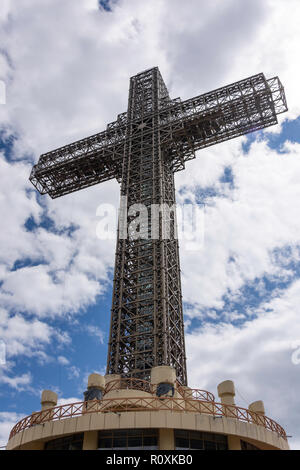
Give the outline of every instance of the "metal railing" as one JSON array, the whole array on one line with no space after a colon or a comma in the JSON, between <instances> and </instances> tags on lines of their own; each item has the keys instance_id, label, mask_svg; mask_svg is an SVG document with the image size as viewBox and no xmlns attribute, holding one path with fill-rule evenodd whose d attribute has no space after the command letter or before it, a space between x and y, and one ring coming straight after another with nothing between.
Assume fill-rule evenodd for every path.
<instances>
[{"instance_id":1,"label":"metal railing","mask_svg":"<svg viewBox=\"0 0 300 470\"><path fill-rule=\"evenodd\" d=\"M159 397L154 396L150 397L138 397L107 399L97 400L86 402L81 402L57 406L47 410L43 410L26 417L17 423L13 428L10 434L10 439L18 433L33 426L43 424L49 421L60 420L84 415L88 413L111 412L150 411L195 412L202 414L211 415L214 417L227 417L234 418L240 421L255 424L261 426L270 431L274 432L280 437L287 439L286 432L278 423L266 416L258 414L247 409L235 406L213 402L184 398L179 398Z\"/></svg>"},{"instance_id":2,"label":"metal railing","mask_svg":"<svg viewBox=\"0 0 300 470\"><path fill-rule=\"evenodd\" d=\"M141 380L143 379L131 378L120 378L115 380L114 380L107 383L103 393L103 397L104 396L109 392L113 390L119 390L119 389L123 390L127 389L138 390L153 394L153 386L149 381Z\"/></svg>"},{"instance_id":3,"label":"metal railing","mask_svg":"<svg viewBox=\"0 0 300 470\"><path fill-rule=\"evenodd\" d=\"M190 399L204 401L214 402L215 398L214 394L205 390L197 389L195 389L184 387L179 383L177 381L176 385L176 389L181 396L185 399Z\"/></svg>"},{"instance_id":4,"label":"metal railing","mask_svg":"<svg viewBox=\"0 0 300 470\"><path fill-rule=\"evenodd\" d=\"M116 390L122 390L129 389L143 391L155 395L155 386L149 382L141 379L133 378L118 378L118 379L108 382L104 390L103 395L104 396L109 392ZM204 401L215 402L215 397L212 393L205 390L187 388L182 386L179 382L176 382L175 387L180 396L184 398Z\"/></svg>"}]
</instances>

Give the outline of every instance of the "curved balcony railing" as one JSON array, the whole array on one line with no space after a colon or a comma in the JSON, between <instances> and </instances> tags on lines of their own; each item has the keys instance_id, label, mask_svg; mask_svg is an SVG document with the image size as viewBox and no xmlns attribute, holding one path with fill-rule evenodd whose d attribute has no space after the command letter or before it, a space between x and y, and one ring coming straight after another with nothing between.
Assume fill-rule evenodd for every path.
<instances>
[{"instance_id":1,"label":"curved balcony railing","mask_svg":"<svg viewBox=\"0 0 300 470\"><path fill-rule=\"evenodd\" d=\"M155 394L155 386L148 381L143 380L135 378L119 378L112 381L108 382L104 390L103 395L104 396L109 392L120 389L122 390L126 389L130 389L143 391L151 394ZM212 393L205 390L187 388L182 386L179 382L176 382L175 388L179 395L184 398L204 401L215 402L215 397Z\"/></svg>"},{"instance_id":2,"label":"curved balcony railing","mask_svg":"<svg viewBox=\"0 0 300 470\"><path fill-rule=\"evenodd\" d=\"M104 390L103 395L104 396L109 392L113 390L117 390L122 389L120 390L130 389L143 391L149 393L153 394L153 385L149 382L141 379L133 378L121 378L108 382Z\"/></svg>"},{"instance_id":3,"label":"curved balcony railing","mask_svg":"<svg viewBox=\"0 0 300 470\"><path fill-rule=\"evenodd\" d=\"M144 411L162 411L166 410L174 412L186 411L199 413L209 415L216 417L227 417L234 418L240 421L255 424L261 426L270 431L274 432L279 436L286 440L287 438L285 431L280 425L270 418L240 407L213 402L204 401L187 398L177 398L161 397L151 396L153 397L121 398L105 399L86 402L80 402L58 406L32 414L18 422L13 428L10 434L10 439L18 433L33 426L42 424L51 421L60 420L97 412L121 412Z\"/></svg>"},{"instance_id":4,"label":"curved balcony railing","mask_svg":"<svg viewBox=\"0 0 300 470\"><path fill-rule=\"evenodd\" d=\"M197 389L193 389L181 386L182 385L177 382L177 384L176 388L179 394L184 398L197 400L204 401L214 402L215 398L214 394L205 390Z\"/></svg>"}]
</instances>

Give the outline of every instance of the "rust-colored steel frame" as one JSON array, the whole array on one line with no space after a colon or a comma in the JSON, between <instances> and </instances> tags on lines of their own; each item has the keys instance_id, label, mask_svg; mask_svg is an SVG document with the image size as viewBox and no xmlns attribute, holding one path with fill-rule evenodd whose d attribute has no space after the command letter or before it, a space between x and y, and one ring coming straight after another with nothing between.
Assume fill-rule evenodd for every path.
<instances>
[{"instance_id":1,"label":"rust-colored steel frame","mask_svg":"<svg viewBox=\"0 0 300 470\"><path fill-rule=\"evenodd\" d=\"M182 102L179 98L170 100L165 88L165 95L161 97L158 110L160 126L160 146L164 151L165 157L169 157L173 171L178 171L184 168L184 163L195 156L195 151L278 123L276 116L288 110L283 87L277 76L267 80L262 73L248 78ZM121 183L123 162L125 155L124 148L131 137L127 131L128 121L138 125L141 116L131 116L130 120L126 112L118 115L117 120L109 124L106 130L42 155L37 165L33 167L30 179L41 194L48 194L54 198L115 178ZM152 119L153 110L145 108L145 124ZM153 128L149 126L143 130L143 135L151 134ZM152 69L136 76L132 80L142 75L146 75L157 69Z\"/></svg>"},{"instance_id":2,"label":"rust-colored steel frame","mask_svg":"<svg viewBox=\"0 0 300 470\"><path fill-rule=\"evenodd\" d=\"M162 397L158 398L154 396L153 397L111 398L89 401L87 407L87 402L80 402L59 406L38 412L24 418L15 425L11 431L9 438L10 439L20 432L33 426L43 424L50 421L60 420L77 416L81 416L88 413L95 413L145 411L151 412L160 411L185 412L192 412L199 413L216 417L225 417L234 418L240 421L255 424L261 426L270 431L274 432L280 437L287 440L286 432L278 423L266 416L255 413L244 408L213 402L203 401L195 399Z\"/></svg>"},{"instance_id":3,"label":"rust-colored steel frame","mask_svg":"<svg viewBox=\"0 0 300 470\"><path fill-rule=\"evenodd\" d=\"M158 239L151 239L151 222L141 238L136 240L129 236L123 239L118 236L116 254L110 334L107 368L107 373L132 376L149 380L152 367L163 364L173 366L181 383L187 383L179 260L178 242L174 234L174 225L175 213L171 214L172 223L170 239L163 239L161 225ZM160 112L161 102L170 101L166 87L157 68L131 78L127 116L127 132L124 153L122 174L121 195L126 197L128 206L141 203L150 209L152 204L173 206L175 201L174 174L168 162L163 155L160 143ZM128 216L127 223L132 220Z\"/></svg>"},{"instance_id":4,"label":"rust-colored steel frame","mask_svg":"<svg viewBox=\"0 0 300 470\"><path fill-rule=\"evenodd\" d=\"M153 204L165 204L172 208L175 202L174 172L184 169L186 161L193 159L196 151L229 139L276 124L277 115L287 110L284 91L278 77L266 79L262 73L185 101L178 99L171 100L157 66L131 78L127 112L119 115L116 121L108 125L106 131L42 155L32 171L30 179L41 194L47 194L55 198L116 177L121 184L121 196L126 196L128 207L139 202L149 208ZM167 241L162 234L162 216L159 222L159 239L151 239L151 222L141 239L122 238L118 229L116 253L107 373L149 380L151 368L158 365L169 365L175 367L178 381L183 385L187 383L178 241L175 236L176 224L176 214L171 212L171 236ZM130 223L131 218L126 215L126 222Z\"/></svg>"}]
</instances>

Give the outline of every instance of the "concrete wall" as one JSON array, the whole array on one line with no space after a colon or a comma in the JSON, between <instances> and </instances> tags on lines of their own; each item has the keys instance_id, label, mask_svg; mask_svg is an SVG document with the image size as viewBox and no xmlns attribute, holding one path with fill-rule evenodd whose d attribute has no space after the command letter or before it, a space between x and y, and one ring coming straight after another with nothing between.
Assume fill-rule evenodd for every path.
<instances>
[{"instance_id":1,"label":"concrete wall","mask_svg":"<svg viewBox=\"0 0 300 470\"><path fill-rule=\"evenodd\" d=\"M37 425L18 433L8 442L7 449L22 449L35 447L39 449L43 448L44 442L63 436L81 432L85 432L84 441L84 448L88 449L95 448L95 430L121 429L156 428L160 430L161 445L170 449L172 439L171 434L168 430L177 429L196 430L224 434L229 436L229 447L238 447L237 440L232 437L241 438L252 443L258 447L265 450L278 449L289 450L288 442L275 433L267 430L262 426L239 421L236 419L227 417L215 418L213 416L190 412L154 411L133 411L120 413L88 413L82 416Z\"/></svg>"}]
</instances>

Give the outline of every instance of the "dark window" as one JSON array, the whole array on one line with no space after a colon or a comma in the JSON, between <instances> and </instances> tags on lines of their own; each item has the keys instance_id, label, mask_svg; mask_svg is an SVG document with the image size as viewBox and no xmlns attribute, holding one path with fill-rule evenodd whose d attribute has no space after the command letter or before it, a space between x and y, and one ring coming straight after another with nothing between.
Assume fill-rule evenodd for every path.
<instances>
[{"instance_id":1,"label":"dark window","mask_svg":"<svg viewBox=\"0 0 300 470\"><path fill-rule=\"evenodd\" d=\"M113 447L118 448L122 447L122 448L126 447L127 444L126 439L127 438L117 437L113 439Z\"/></svg>"},{"instance_id":2,"label":"dark window","mask_svg":"<svg viewBox=\"0 0 300 470\"><path fill-rule=\"evenodd\" d=\"M220 434L183 430L175 430L175 449L186 449L191 450L195 449L202 450L228 450L227 436Z\"/></svg>"},{"instance_id":3,"label":"dark window","mask_svg":"<svg viewBox=\"0 0 300 470\"><path fill-rule=\"evenodd\" d=\"M212 441L204 441L204 449L207 450L217 450L217 446L216 442Z\"/></svg>"},{"instance_id":4,"label":"dark window","mask_svg":"<svg viewBox=\"0 0 300 470\"><path fill-rule=\"evenodd\" d=\"M189 439L186 439L179 437L180 438L176 438L176 448L181 449L189 449Z\"/></svg>"},{"instance_id":5,"label":"dark window","mask_svg":"<svg viewBox=\"0 0 300 470\"><path fill-rule=\"evenodd\" d=\"M260 449L254 445L250 443L246 442L248 441L241 440L241 449L244 450L262 450Z\"/></svg>"},{"instance_id":6,"label":"dark window","mask_svg":"<svg viewBox=\"0 0 300 470\"><path fill-rule=\"evenodd\" d=\"M74 435L56 439L49 441L45 444L45 449L48 450L82 450L83 442L83 433L79 433Z\"/></svg>"},{"instance_id":7,"label":"dark window","mask_svg":"<svg viewBox=\"0 0 300 470\"><path fill-rule=\"evenodd\" d=\"M102 438L104 439L100 439L99 446L102 448L111 448L112 446L112 442L111 438Z\"/></svg>"},{"instance_id":8,"label":"dark window","mask_svg":"<svg viewBox=\"0 0 300 470\"><path fill-rule=\"evenodd\" d=\"M126 430L122 430L100 431L99 434L98 449L129 449L131 450L136 449L151 449L153 450L158 449L158 431L155 429L147 429L135 430L130 429Z\"/></svg>"},{"instance_id":9,"label":"dark window","mask_svg":"<svg viewBox=\"0 0 300 470\"><path fill-rule=\"evenodd\" d=\"M227 442L225 443L219 443L218 441L217 445L217 449L215 450L226 450L228 449Z\"/></svg>"},{"instance_id":10,"label":"dark window","mask_svg":"<svg viewBox=\"0 0 300 470\"><path fill-rule=\"evenodd\" d=\"M153 436L154 437L150 437L144 436L144 448L149 446L152 447L156 445L157 445L157 438Z\"/></svg>"},{"instance_id":11,"label":"dark window","mask_svg":"<svg viewBox=\"0 0 300 470\"><path fill-rule=\"evenodd\" d=\"M142 436L138 437L128 437L128 448L138 447L142 447L143 445L143 441ZM125 440L126 442L126 439Z\"/></svg>"},{"instance_id":12,"label":"dark window","mask_svg":"<svg viewBox=\"0 0 300 470\"><path fill-rule=\"evenodd\" d=\"M203 449L203 441L199 439L200 440L196 439L191 439L190 442L191 449Z\"/></svg>"}]
</instances>

